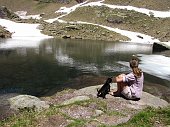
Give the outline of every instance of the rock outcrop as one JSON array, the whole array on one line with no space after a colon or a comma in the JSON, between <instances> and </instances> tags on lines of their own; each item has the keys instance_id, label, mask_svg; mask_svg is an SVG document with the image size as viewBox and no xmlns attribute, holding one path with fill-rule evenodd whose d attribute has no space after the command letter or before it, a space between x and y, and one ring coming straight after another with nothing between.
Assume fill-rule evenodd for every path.
<instances>
[{"instance_id":1,"label":"rock outcrop","mask_svg":"<svg viewBox=\"0 0 170 127\"><path fill-rule=\"evenodd\" d=\"M11 38L12 34L13 33L11 33L7 30L0 26L0 38Z\"/></svg>"},{"instance_id":2,"label":"rock outcrop","mask_svg":"<svg viewBox=\"0 0 170 127\"><path fill-rule=\"evenodd\" d=\"M60 108L59 112L61 112L61 114L64 114L70 118L77 119L83 119L87 121L87 123L85 123L85 126L98 126L103 125L110 126L117 125L122 123L126 123L129 120L136 114L142 110L148 107L152 107L156 108L161 107L165 107L169 105L169 103L157 97L145 92L143 92L142 98L138 101L127 100L121 97L115 97L108 94L107 93L106 99L101 98L97 98L97 88L99 88L103 85L100 85L96 86L92 86L73 91L63 92L65 93L58 93L56 94L51 97L43 98L47 101L53 105L58 105ZM116 89L116 84L112 83L111 86L112 89ZM68 121L65 118L64 122ZM67 125L69 124L71 123L67 123Z\"/></svg>"},{"instance_id":3,"label":"rock outcrop","mask_svg":"<svg viewBox=\"0 0 170 127\"><path fill-rule=\"evenodd\" d=\"M19 19L19 16L18 16L10 10L8 9L6 9L8 8L4 6L0 6L0 18L6 18L13 19L17 19L15 18Z\"/></svg>"},{"instance_id":4,"label":"rock outcrop","mask_svg":"<svg viewBox=\"0 0 170 127\"><path fill-rule=\"evenodd\" d=\"M166 101L150 94L146 92L143 92L142 94L142 98L138 101L125 100L124 98L123 101L121 97L114 97L108 94L108 95L105 97L109 99L113 99L113 98L119 101L122 101L123 104L124 102L126 106L126 103L128 107L136 109L142 109L148 106L150 106L156 108L161 107L165 107L169 105L170 104ZM91 95L95 97L97 97L96 94L97 88L99 88L102 86L100 85L98 86L93 86L85 88L75 91L75 94L78 95ZM114 83L111 84L111 89L116 89L116 84Z\"/></svg>"},{"instance_id":5,"label":"rock outcrop","mask_svg":"<svg viewBox=\"0 0 170 127\"><path fill-rule=\"evenodd\" d=\"M8 100L10 104L10 108L16 110L27 108L33 108L38 111L42 111L41 110L49 108L49 105L44 101L42 101L38 98L33 96L27 95L19 95L14 97L13 97L9 99Z\"/></svg>"}]
</instances>

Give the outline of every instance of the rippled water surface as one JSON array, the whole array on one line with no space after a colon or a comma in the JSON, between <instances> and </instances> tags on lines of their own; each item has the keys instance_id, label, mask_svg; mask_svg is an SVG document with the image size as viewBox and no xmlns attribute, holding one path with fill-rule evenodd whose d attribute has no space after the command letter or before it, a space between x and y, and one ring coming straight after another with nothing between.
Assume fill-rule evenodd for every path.
<instances>
[{"instance_id":1,"label":"rippled water surface","mask_svg":"<svg viewBox=\"0 0 170 127\"><path fill-rule=\"evenodd\" d=\"M146 70L145 79L146 83L153 85L157 79L156 84L169 88L169 84L170 74L168 71L168 66L163 66L164 62L159 64L164 67L165 71L160 72L161 68L157 71L153 71L153 69L148 70L153 67L159 68L153 63L156 63L163 58L166 62L169 62L169 57L166 57L169 53L164 57L161 53L152 54L152 45L128 43L98 41L80 40L64 40L52 39L44 40L37 42L28 41L20 40L16 40L10 39L8 40L0 40L0 89L1 87L0 93L16 92L30 94L39 96L54 92L59 91L66 88L81 88L86 86L95 85L103 83L108 76L114 76L120 73L125 73L129 71L129 66L128 68L127 63L133 54L137 54L141 60L141 65L142 69ZM157 55L158 60L154 61L152 59L152 64L148 63L149 59L151 59ZM161 77L162 76L166 76L165 79Z\"/></svg>"}]
</instances>

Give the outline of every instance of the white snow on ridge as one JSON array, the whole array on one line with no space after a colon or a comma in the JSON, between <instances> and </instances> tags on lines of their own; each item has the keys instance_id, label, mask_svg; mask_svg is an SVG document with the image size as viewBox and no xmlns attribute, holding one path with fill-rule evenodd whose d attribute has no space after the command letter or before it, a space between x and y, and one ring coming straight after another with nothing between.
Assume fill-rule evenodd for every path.
<instances>
[{"instance_id":1,"label":"white snow on ridge","mask_svg":"<svg viewBox=\"0 0 170 127\"><path fill-rule=\"evenodd\" d=\"M22 19L32 19L30 18L35 19L39 19L43 18L39 15L41 14L35 15L25 15L28 13L25 11L18 11L14 13L16 14Z\"/></svg>"},{"instance_id":2,"label":"white snow on ridge","mask_svg":"<svg viewBox=\"0 0 170 127\"><path fill-rule=\"evenodd\" d=\"M12 36L13 39L17 38L18 39L22 39L23 37L27 40L29 39L33 39L34 36L34 41L36 36L36 39L49 38L51 37L44 35L37 29L37 26L40 24L34 24L20 23L16 23L8 20L2 19L0 19L0 25L4 26L8 30L13 33ZM102 3L105 0L101 0L96 2L89 2L89 0L88 0L84 2L73 6L69 8L63 7L62 7L55 13L62 13L64 14L56 18L47 20L46 21L51 23L56 20L63 23L65 23L67 22L60 19L60 18L65 16L74 11L75 11L76 8L86 6L104 6L102 5L112 8L116 8L132 10L139 11L137 12L141 11L141 13L145 13L149 15L151 11L152 13L153 11L154 15L155 15L159 13L162 16L168 17L170 14L170 12L166 12L164 15L161 11L154 11L146 9L139 8L128 6L119 6L106 4ZM159 42L159 40L147 35L135 32L127 31L128 30L123 30L116 28L105 26L99 24L95 24L86 22L77 21L76 23L89 24L96 25L107 29L118 33L125 36L129 37L131 40L130 42L148 43ZM22 18L27 18L30 16L26 16L26 12L22 11L18 12L18 15L23 16ZM35 15L31 17L38 18L39 16L39 15Z\"/></svg>"},{"instance_id":3,"label":"white snow on ridge","mask_svg":"<svg viewBox=\"0 0 170 127\"><path fill-rule=\"evenodd\" d=\"M56 18L52 19L45 20L46 22L51 23L55 21L58 21L66 23L65 22L65 21L58 19L61 18L76 10L76 8L80 7L84 4L88 2L88 0L82 3L78 4L77 4L69 8L65 7L61 7L60 9L55 12L56 13L62 13L64 14Z\"/></svg>"},{"instance_id":4,"label":"white snow on ridge","mask_svg":"<svg viewBox=\"0 0 170 127\"><path fill-rule=\"evenodd\" d=\"M154 17L165 18L170 17L170 10L168 11L161 11L151 10L143 8L140 8L131 6L127 6L113 5L101 3L105 1L103 0L101 1L96 2L92 2L82 5L85 6L106 6L110 8L114 9L118 8L116 9L122 9L133 10L137 12L139 12L145 14L149 16L154 15Z\"/></svg>"},{"instance_id":5,"label":"white snow on ridge","mask_svg":"<svg viewBox=\"0 0 170 127\"><path fill-rule=\"evenodd\" d=\"M82 3L75 5L69 8L65 7L61 7L58 11L55 12L58 13L66 13L68 14L74 11L75 11L75 9L79 7L90 6L104 6L114 9L122 9L133 10L137 12L139 12L145 14L149 16L154 15L154 17L165 18L170 17L170 10L168 11L161 11L151 10L144 8L140 8L131 6L127 6L113 5L101 3L105 1L103 0L100 1L94 2L90 2L86 1Z\"/></svg>"},{"instance_id":6,"label":"white snow on ridge","mask_svg":"<svg viewBox=\"0 0 170 127\"><path fill-rule=\"evenodd\" d=\"M101 3L105 1L103 0L95 2L90 2L86 1L80 4L75 5L69 8L63 7L62 7L55 13L62 13L64 14L56 18L47 20L45 21L51 23L57 20L58 21L63 23L67 23L67 22L60 19L61 18L65 16L74 11L75 11L76 8L86 6L106 6L110 8L117 8L121 9L134 10L138 12L146 14L150 16L152 14L156 17L162 17L162 18L166 17L170 17L170 13L169 11L167 12L157 11L149 10L144 8L140 8L129 6L122 6L112 5ZM76 23L89 24L96 25L107 29L113 31L122 35L126 36L132 40L129 42L142 43L148 43L161 42L157 39L154 39L153 37L143 34L137 32L133 32L125 30L117 29L119 28L114 28L97 24L93 24L93 23L77 21Z\"/></svg>"},{"instance_id":7,"label":"white snow on ridge","mask_svg":"<svg viewBox=\"0 0 170 127\"><path fill-rule=\"evenodd\" d=\"M20 23L16 23L12 21L4 19L0 19L0 25L4 27L6 27L4 28L12 33L12 40L11 38L9 39L4 40L4 41L5 42L0 44L0 48L9 48L26 47L38 47L41 41L48 38L53 38L50 36L48 36L41 33L39 29L37 29L37 28L39 24L34 24Z\"/></svg>"},{"instance_id":8,"label":"white snow on ridge","mask_svg":"<svg viewBox=\"0 0 170 127\"><path fill-rule=\"evenodd\" d=\"M57 11L54 13L67 13L67 14L72 12L76 10L76 8L80 7L88 2L88 0L82 3L80 3L68 8L66 7L62 7Z\"/></svg>"},{"instance_id":9,"label":"white snow on ridge","mask_svg":"<svg viewBox=\"0 0 170 127\"><path fill-rule=\"evenodd\" d=\"M34 37L49 38L51 37L46 35L45 35L40 32L41 31L37 29L37 28L39 24L34 24L20 23L16 23L12 21L4 19L0 19L0 24L1 26L6 27L6 29L12 33L13 33L12 36L12 37L14 40L16 36L17 38L22 37L31 37L29 38Z\"/></svg>"}]
</instances>

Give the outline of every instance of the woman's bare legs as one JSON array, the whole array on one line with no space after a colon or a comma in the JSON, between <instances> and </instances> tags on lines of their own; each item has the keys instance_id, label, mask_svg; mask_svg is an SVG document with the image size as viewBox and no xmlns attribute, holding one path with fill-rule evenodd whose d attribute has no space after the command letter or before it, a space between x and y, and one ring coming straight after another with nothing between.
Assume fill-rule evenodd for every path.
<instances>
[{"instance_id":1,"label":"woman's bare legs","mask_svg":"<svg viewBox=\"0 0 170 127\"><path fill-rule=\"evenodd\" d=\"M117 82L117 91L109 93L112 95L119 96L121 95L121 93L125 87L126 85L127 87L127 84L123 82L119 82L118 84Z\"/></svg>"}]
</instances>

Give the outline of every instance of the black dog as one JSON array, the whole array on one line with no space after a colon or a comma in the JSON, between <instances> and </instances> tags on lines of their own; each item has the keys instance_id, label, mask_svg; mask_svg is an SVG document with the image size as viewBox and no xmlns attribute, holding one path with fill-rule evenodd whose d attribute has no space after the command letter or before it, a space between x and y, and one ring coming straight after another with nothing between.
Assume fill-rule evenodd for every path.
<instances>
[{"instance_id":1,"label":"black dog","mask_svg":"<svg viewBox=\"0 0 170 127\"><path fill-rule=\"evenodd\" d=\"M103 97L103 99L107 98L105 97L107 93L108 94L110 91L110 83L112 82L112 78L108 78L103 86L98 90L97 89L98 94L97 92L97 97Z\"/></svg>"}]
</instances>

